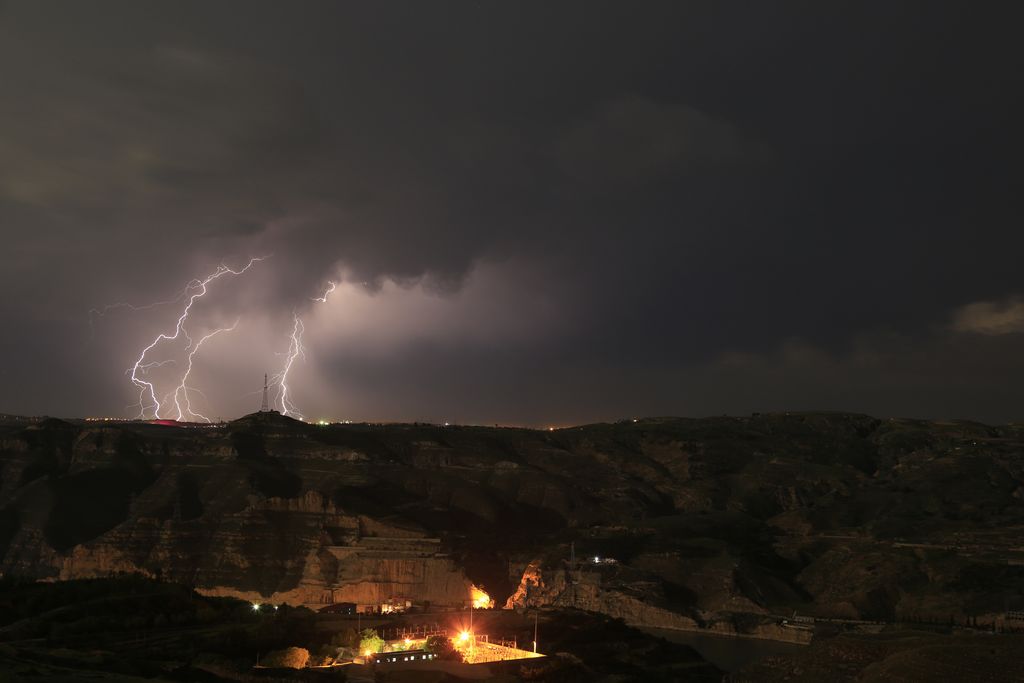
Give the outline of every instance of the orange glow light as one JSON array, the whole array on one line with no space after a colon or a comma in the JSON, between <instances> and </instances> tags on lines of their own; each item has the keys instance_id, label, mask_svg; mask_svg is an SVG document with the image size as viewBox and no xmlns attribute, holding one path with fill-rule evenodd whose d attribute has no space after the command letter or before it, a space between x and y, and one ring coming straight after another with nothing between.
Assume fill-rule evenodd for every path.
<instances>
[{"instance_id":1,"label":"orange glow light","mask_svg":"<svg viewBox=\"0 0 1024 683\"><path fill-rule=\"evenodd\" d=\"M471 597L473 609L488 609L493 607L493 601L487 593L474 585L471 588Z\"/></svg>"}]
</instances>

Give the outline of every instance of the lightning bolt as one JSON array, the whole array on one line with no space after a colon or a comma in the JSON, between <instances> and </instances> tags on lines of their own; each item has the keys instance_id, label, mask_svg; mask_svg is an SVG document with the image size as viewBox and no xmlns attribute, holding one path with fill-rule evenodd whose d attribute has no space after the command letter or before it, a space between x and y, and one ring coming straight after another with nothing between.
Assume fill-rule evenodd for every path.
<instances>
[{"instance_id":1,"label":"lightning bolt","mask_svg":"<svg viewBox=\"0 0 1024 683\"><path fill-rule=\"evenodd\" d=\"M167 360L155 361L151 362L140 365L139 368L144 371L147 371L151 368L157 368L162 367L165 365L172 365L176 364L176 360L172 359L165 359ZM131 373L131 369L127 369L125 374Z\"/></svg>"},{"instance_id":2,"label":"lightning bolt","mask_svg":"<svg viewBox=\"0 0 1024 683\"><path fill-rule=\"evenodd\" d=\"M164 361L146 363L146 357L156 346L165 341L173 341L181 337L187 340L190 353L187 375L191 368L193 359L200 345L211 336L225 330L218 330L201 339L199 343L194 345L185 327L185 323L195 302L207 294L209 284L226 275L237 276L246 272L256 263L269 257L253 257L243 268L236 270L222 264L204 278L190 281L177 301L187 300L172 333L161 333L147 346L143 349L135 363L129 370L131 383L139 389L139 411L138 419L146 419L148 410L152 410L153 418L159 418L163 405L157 397L153 383L143 378L149 369ZM182 410L178 398L184 383L184 379L173 394L180 419L189 409ZM188 404L187 389L184 389L185 401ZM150 307L169 302L159 302L145 307ZM169 399L164 397L165 403Z\"/></svg>"},{"instance_id":3,"label":"lightning bolt","mask_svg":"<svg viewBox=\"0 0 1024 683\"><path fill-rule=\"evenodd\" d=\"M302 336L304 332L304 325L300 317L293 313L293 329L291 335L289 348L286 357L284 368L275 378L278 388L278 402L281 407L282 415L293 416L301 420L305 419L304 415L298 410L288 395L288 375L296 359L300 356L305 359L304 347L302 345Z\"/></svg>"},{"instance_id":4,"label":"lightning bolt","mask_svg":"<svg viewBox=\"0 0 1024 683\"><path fill-rule=\"evenodd\" d=\"M328 287L323 295L320 297L313 298L312 300L321 303L326 303L328 298L330 294L334 292L336 288L336 283L332 281L328 281Z\"/></svg>"},{"instance_id":5,"label":"lightning bolt","mask_svg":"<svg viewBox=\"0 0 1024 683\"><path fill-rule=\"evenodd\" d=\"M191 280L179 294L172 299L164 300L141 305L136 305L125 302L121 302L105 305L99 308L93 308L89 310L89 324L91 333L95 334L95 322L97 318L101 318L107 315L111 311L119 309L127 309L132 312L150 309L179 302L187 295L191 288L199 282L198 280Z\"/></svg>"},{"instance_id":6,"label":"lightning bolt","mask_svg":"<svg viewBox=\"0 0 1024 683\"><path fill-rule=\"evenodd\" d=\"M177 421L183 421L186 414L192 417L197 417L208 423L212 422L208 417L196 412L192 408L188 394L189 388L186 383L193 368L194 357L205 342L220 333L233 331L237 326L240 320L236 320L234 324L229 327L215 330L202 337L196 344L190 346L187 361L187 367L178 386L175 390L173 395L175 406L177 410ZM183 410L179 394L183 398L184 406ZM196 392L202 394L198 389L192 388Z\"/></svg>"},{"instance_id":7,"label":"lightning bolt","mask_svg":"<svg viewBox=\"0 0 1024 683\"><path fill-rule=\"evenodd\" d=\"M293 328L290 338L290 345L285 357L285 363L281 372L274 376L273 380L278 387L277 400L283 415L296 417L301 420L305 420L305 416L299 411L289 396L288 375L296 359L300 357L305 361L305 351L301 341L304 333L304 323L297 313L293 313ZM322 296L310 299L319 303L326 303L330 295L336 288L336 282L329 281L327 288Z\"/></svg>"}]
</instances>

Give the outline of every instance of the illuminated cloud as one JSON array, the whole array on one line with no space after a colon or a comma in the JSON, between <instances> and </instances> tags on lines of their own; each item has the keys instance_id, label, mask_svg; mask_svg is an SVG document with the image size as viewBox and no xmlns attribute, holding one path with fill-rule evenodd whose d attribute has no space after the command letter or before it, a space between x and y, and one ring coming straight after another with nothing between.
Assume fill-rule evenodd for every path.
<instances>
[{"instance_id":1,"label":"illuminated cloud","mask_svg":"<svg viewBox=\"0 0 1024 683\"><path fill-rule=\"evenodd\" d=\"M936 6L925 23L906 10L822 3L802 14L764 2L738 13L727 3L652 3L639 10L610 3L483 6L469 2L455 14L425 3L320 4L300 11L256 1L192 4L111 0L101 3L0 2L0 229L5 264L0 269L0 410L7 412L129 415L138 397L124 372L158 333L174 329L174 305L129 309L178 297L183 282L257 255L273 254L272 262L235 281L222 281L189 315L196 338L227 327L193 355L189 401L212 420L257 409L264 375L283 371L298 314L307 353L292 360L288 394L307 415L557 424L641 413L706 413L785 403L815 404L893 407L888 397L919 400L890 379L946 397L980 414L1003 415L1015 397L992 392L1010 380L977 373L978 354L1013 368L1017 299L1024 231L1016 230L1019 197L1009 182L1023 152L1020 94L1006 87L1024 67L1004 46L1015 45L1017 21L965 21L955 7ZM892 330L911 345L939 326L951 337L916 356L880 343L858 358L857 372L832 372L864 330ZM174 390L189 360L179 348L175 366L154 367L150 374ZM966 46L955 69L944 69L951 44ZM964 308L950 330L950 311L964 302L998 302ZM338 290L319 303L331 280Z\"/></svg>"},{"instance_id":2,"label":"illuminated cloud","mask_svg":"<svg viewBox=\"0 0 1024 683\"><path fill-rule=\"evenodd\" d=\"M1002 335L1024 332L1024 300L1018 297L1011 297L1001 301L992 302L986 301L969 304L958 309L954 312L952 326L955 331L966 332L988 335Z\"/></svg>"}]
</instances>

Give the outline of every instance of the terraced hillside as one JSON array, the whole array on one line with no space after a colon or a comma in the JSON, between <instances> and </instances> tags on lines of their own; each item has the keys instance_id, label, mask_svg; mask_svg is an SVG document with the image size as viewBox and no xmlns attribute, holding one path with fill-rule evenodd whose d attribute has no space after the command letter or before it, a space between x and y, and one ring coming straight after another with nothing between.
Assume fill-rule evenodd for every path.
<instances>
[{"instance_id":1,"label":"terraced hillside","mask_svg":"<svg viewBox=\"0 0 1024 683\"><path fill-rule=\"evenodd\" d=\"M129 423L103 426L55 420L4 423L0 429L0 570L6 575L66 580L133 572L192 585L206 593L311 605L347 600L368 605L399 599L436 605L462 605L472 599L474 583L501 604L574 606L618 616L638 625L698 628L789 638L777 621L794 613L824 619L977 623L1008 627L1004 614L1024 604L1024 427L882 419L859 415L797 413L701 419L652 419L542 431L520 429L415 425L307 425L273 414L258 414L218 427L195 428Z\"/></svg>"}]
</instances>

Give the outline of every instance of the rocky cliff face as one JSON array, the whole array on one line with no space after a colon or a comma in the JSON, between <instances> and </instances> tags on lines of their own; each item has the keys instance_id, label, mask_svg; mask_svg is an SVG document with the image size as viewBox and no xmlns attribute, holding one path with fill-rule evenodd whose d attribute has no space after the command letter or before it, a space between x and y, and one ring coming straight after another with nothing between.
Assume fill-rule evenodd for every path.
<instances>
[{"instance_id":1,"label":"rocky cliff face","mask_svg":"<svg viewBox=\"0 0 1024 683\"><path fill-rule=\"evenodd\" d=\"M675 630L802 643L811 642L811 632L784 628L761 607L744 599L732 606L736 611L703 611L678 608L674 611L665 607L664 591L656 582L623 580L617 567L608 563L595 562L593 567L571 571L565 569L545 570L540 559L527 564L516 590L503 605L507 609L566 607L600 613L623 620L626 624L637 627ZM730 616L734 613L749 615L764 615L762 619L746 620L740 625ZM580 566L587 567L586 561Z\"/></svg>"},{"instance_id":2,"label":"rocky cliff face","mask_svg":"<svg viewBox=\"0 0 1024 683\"><path fill-rule=\"evenodd\" d=\"M99 427L55 421L0 425L0 572L54 580L134 571L192 585L208 593L315 605L338 601L374 604L403 599L449 605L468 604L474 583L509 604L572 604L650 626L718 628L739 624L750 632L793 612L821 617L886 619L994 614L1024 595L1024 551L1016 540L1024 526L1024 429L961 422L883 421L856 415L795 414L700 420L652 420L542 432L529 430L399 425L309 426L276 416L256 415L222 427L193 428L132 424ZM568 581L570 543L580 558L575 585Z\"/></svg>"},{"instance_id":3,"label":"rocky cliff face","mask_svg":"<svg viewBox=\"0 0 1024 683\"><path fill-rule=\"evenodd\" d=\"M369 458L364 452L310 441L288 429L206 430L144 426L134 429L75 429L69 425L52 424L4 441L4 508L15 521L2 543L4 573L51 579L89 578L129 572L190 584L209 594L231 595L254 600L316 605L344 601L373 606L401 598L462 606L471 599L471 584L460 567L444 553L439 540L420 527L358 513L375 498L376 473L359 466ZM57 446L47 429L70 433ZM378 508L387 510L388 500L382 499Z\"/></svg>"},{"instance_id":4,"label":"rocky cliff face","mask_svg":"<svg viewBox=\"0 0 1024 683\"><path fill-rule=\"evenodd\" d=\"M346 515L313 490L296 499L272 498L254 502L241 511L218 518L216 529L202 529L200 523L191 523L193 539L200 537L199 551L187 548L189 531L174 523L145 517L128 521L95 540L84 543L56 556L59 579L102 577L122 572L143 574L193 584L204 594L240 597L256 602L322 605L343 602L377 606L400 598L445 605L464 605L470 598L472 585L459 566L441 553L438 539L423 538L405 529L394 529L367 517ZM341 529L342 542L335 544Z\"/></svg>"}]
</instances>

